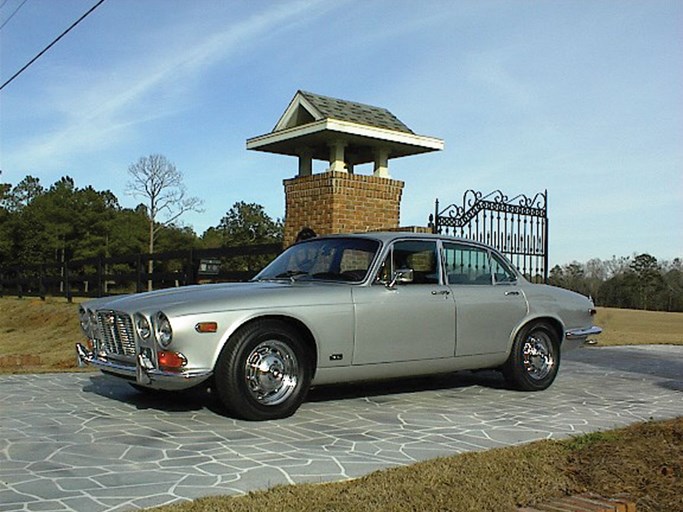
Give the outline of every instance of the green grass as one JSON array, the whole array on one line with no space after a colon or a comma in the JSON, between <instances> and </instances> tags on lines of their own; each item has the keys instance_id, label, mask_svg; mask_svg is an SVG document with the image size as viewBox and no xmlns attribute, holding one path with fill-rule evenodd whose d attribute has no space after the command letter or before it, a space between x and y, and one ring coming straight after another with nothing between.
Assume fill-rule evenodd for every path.
<instances>
[{"instance_id":1,"label":"green grass","mask_svg":"<svg viewBox=\"0 0 683 512\"><path fill-rule=\"evenodd\" d=\"M74 344L84 340L79 326L77 304L70 304L64 299L48 299L44 302L38 298L19 298L2 297L0 301L0 373L31 373L61 371L73 371L77 369Z\"/></svg>"},{"instance_id":2,"label":"green grass","mask_svg":"<svg viewBox=\"0 0 683 512\"><path fill-rule=\"evenodd\" d=\"M610 308L597 308L598 312L595 318L595 323L603 328L603 333L597 337L598 344L603 346L616 345L659 344L670 344L683 345L683 313L633 310Z\"/></svg>"}]
</instances>

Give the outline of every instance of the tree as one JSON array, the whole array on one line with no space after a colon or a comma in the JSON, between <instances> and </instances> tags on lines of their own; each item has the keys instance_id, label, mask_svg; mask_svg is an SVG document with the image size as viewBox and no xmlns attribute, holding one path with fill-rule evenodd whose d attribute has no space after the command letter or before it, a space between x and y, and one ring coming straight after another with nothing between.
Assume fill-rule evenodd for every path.
<instances>
[{"instance_id":1,"label":"tree","mask_svg":"<svg viewBox=\"0 0 683 512\"><path fill-rule=\"evenodd\" d=\"M11 247L8 234L8 221L10 218L10 214L6 207L5 200L11 190L11 184L7 183L0 183L0 261L7 261L10 256L10 247ZM0 176L2 172L0 171Z\"/></svg>"},{"instance_id":2,"label":"tree","mask_svg":"<svg viewBox=\"0 0 683 512\"><path fill-rule=\"evenodd\" d=\"M28 175L18 184L10 190L7 189L0 199L3 202L1 203L9 212L16 212L29 205L35 199L45 193L45 189L40 183L39 178Z\"/></svg>"},{"instance_id":3,"label":"tree","mask_svg":"<svg viewBox=\"0 0 683 512\"><path fill-rule=\"evenodd\" d=\"M11 184L7 183L0 183L0 210L6 210L5 203L5 198L9 193L11 189ZM2 172L0 169L0 174L1 176Z\"/></svg>"},{"instance_id":4,"label":"tree","mask_svg":"<svg viewBox=\"0 0 683 512\"><path fill-rule=\"evenodd\" d=\"M261 244L281 242L283 237L283 223L278 219L274 221L269 217L261 205L254 203L236 202L222 219L218 227L222 234L223 246L235 246Z\"/></svg>"},{"instance_id":5,"label":"tree","mask_svg":"<svg viewBox=\"0 0 683 512\"><path fill-rule=\"evenodd\" d=\"M129 166L128 172L130 179L127 185L127 193L133 196L144 199L146 203L149 232L148 237L148 251L151 256L154 252L154 244L160 230L176 221L185 213L191 211L201 211L202 201L196 197L188 197L183 181L182 173L162 155L154 154L141 158L136 163ZM153 261L151 257L148 264L148 272L150 276L147 289L152 290Z\"/></svg>"},{"instance_id":6,"label":"tree","mask_svg":"<svg viewBox=\"0 0 683 512\"><path fill-rule=\"evenodd\" d=\"M589 294L586 283L586 277L583 265L575 261L562 267L556 265L550 270L549 279L549 284L565 288L584 294Z\"/></svg>"},{"instance_id":7,"label":"tree","mask_svg":"<svg viewBox=\"0 0 683 512\"><path fill-rule=\"evenodd\" d=\"M657 297L660 293L665 288L661 270L656 258L646 253L635 257L631 265L631 269L637 277L636 285L636 289L638 293L638 307L644 309L658 309L656 302Z\"/></svg>"},{"instance_id":8,"label":"tree","mask_svg":"<svg viewBox=\"0 0 683 512\"><path fill-rule=\"evenodd\" d=\"M27 265L45 262L49 256L48 242L45 227L42 223L42 218L39 214L39 209L32 207L33 202L44 195L45 191L38 179L28 175L19 184L5 191L1 206L8 215L2 226L3 250L7 252L7 258L2 258L8 266L21 264Z\"/></svg>"},{"instance_id":9,"label":"tree","mask_svg":"<svg viewBox=\"0 0 683 512\"><path fill-rule=\"evenodd\" d=\"M283 238L283 222L279 219L273 220L266 213L263 206L254 203L236 202L222 219L218 227L208 229L202 236L202 243L205 247L218 246L229 247L264 244L281 243ZM243 256L233 258L230 265L234 270L257 271L269 262L270 256L254 256Z\"/></svg>"},{"instance_id":10,"label":"tree","mask_svg":"<svg viewBox=\"0 0 683 512\"><path fill-rule=\"evenodd\" d=\"M666 289L666 311L683 311L683 260L679 258L675 258L672 262L665 262L662 266L666 271L663 277Z\"/></svg>"}]
</instances>

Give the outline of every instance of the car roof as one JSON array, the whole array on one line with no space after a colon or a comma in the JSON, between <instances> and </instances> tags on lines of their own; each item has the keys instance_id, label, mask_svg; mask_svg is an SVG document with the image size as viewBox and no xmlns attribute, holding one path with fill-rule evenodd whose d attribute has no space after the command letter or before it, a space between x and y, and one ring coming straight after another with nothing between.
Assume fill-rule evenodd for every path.
<instances>
[{"instance_id":1,"label":"car roof","mask_svg":"<svg viewBox=\"0 0 683 512\"><path fill-rule=\"evenodd\" d=\"M372 239L387 243L397 239L428 239L454 241L464 242L489 247L484 244L465 238L455 237L448 235L428 233L420 233L404 231L378 231L376 232L366 232L339 234L322 235L318 238L329 238L354 237Z\"/></svg>"}]
</instances>

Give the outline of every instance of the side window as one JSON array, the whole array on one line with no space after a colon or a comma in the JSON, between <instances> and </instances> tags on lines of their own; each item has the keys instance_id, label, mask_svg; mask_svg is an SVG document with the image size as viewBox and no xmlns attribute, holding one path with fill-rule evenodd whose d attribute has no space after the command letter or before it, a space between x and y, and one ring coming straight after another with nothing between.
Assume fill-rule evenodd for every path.
<instances>
[{"instance_id":1,"label":"side window","mask_svg":"<svg viewBox=\"0 0 683 512\"><path fill-rule=\"evenodd\" d=\"M358 281L363 280L372 261L374 254L373 252L354 249L346 249L341 257L339 273L345 280Z\"/></svg>"},{"instance_id":2,"label":"side window","mask_svg":"<svg viewBox=\"0 0 683 512\"><path fill-rule=\"evenodd\" d=\"M497 255L493 253L491 262L492 264L492 272L494 277L495 283L511 283L516 281L517 277L507 264Z\"/></svg>"},{"instance_id":3,"label":"side window","mask_svg":"<svg viewBox=\"0 0 683 512\"><path fill-rule=\"evenodd\" d=\"M438 260L437 255L436 242L428 241L408 240L394 243L387 256L383 264L377 277L377 281L386 282L390 281L395 270L402 269L413 269L413 281L411 284L439 284Z\"/></svg>"},{"instance_id":4,"label":"side window","mask_svg":"<svg viewBox=\"0 0 683 512\"><path fill-rule=\"evenodd\" d=\"M488 285L492 284L492 272L491 261L488 250L481 248L464 244L448 243L444 243L444 261L448 284L484 285Z\"/></svg>"}]
</instances>

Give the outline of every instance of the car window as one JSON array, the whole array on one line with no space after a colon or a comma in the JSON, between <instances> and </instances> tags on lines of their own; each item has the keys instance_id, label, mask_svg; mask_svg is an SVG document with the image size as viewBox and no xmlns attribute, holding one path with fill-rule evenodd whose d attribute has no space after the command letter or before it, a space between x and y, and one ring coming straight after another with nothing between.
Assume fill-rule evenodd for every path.
<instances>
[{"instance_id":1,"label":"car window","mask_svg":"<svg viewBox=\"0 0 683 512\"><path fill-rule=\"evenodd\" d=\"M437 250L436 242L432 241L408 240L395 242L390 249L381 267L376 280L385 283L390 282L396 270L404 270L411 269L413 272L413 281L406 284L439 284L439 278Z\"/></svg>"},{"instance_id":2,"label":"car window","mask_svg":"<svg viewBox=\"0 0 683 512\"><path fill-rule=\"evenodd\" d=\"M444 262L448 284L457 285L487 285L492 284L492 269L489 251L483 248L463 244L451 243L444 243Z\"/></svg>"},{"instance_id":3,"label":"car window","mask_svg":"<svg viewBox=\"0 0 683 512\"><path fill-rule=\"evenodd\" d=\"M297 243L291 246L256 276L255 280L276 279L283 279L302 280L309 279L332 280L356 282L364 280L371 264L379 247L378 241L360 238L316 238Z\"/></svg>"},{"instance_id":4,"label":"car window","mask_svg":"<svg viewBox=\"0 0 683 512\"><path fill-rule=\"evenodd\" d=\"M515 282L517 278L513 271L510 269L509 265L504 262L495 252L492 256L491 263L492 271L495 283L508 283Z\"/></svg>"}]
</instances>

